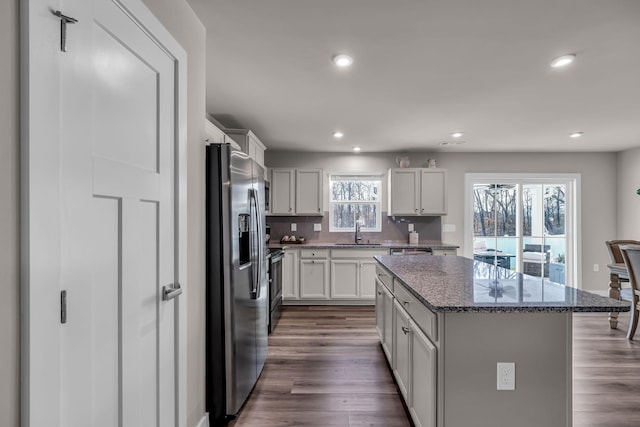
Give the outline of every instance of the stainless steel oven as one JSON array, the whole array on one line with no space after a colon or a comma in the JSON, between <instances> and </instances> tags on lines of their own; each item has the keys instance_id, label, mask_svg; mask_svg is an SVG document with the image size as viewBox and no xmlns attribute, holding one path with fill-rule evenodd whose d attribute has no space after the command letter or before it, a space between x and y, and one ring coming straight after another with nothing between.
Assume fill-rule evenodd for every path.
<instances>
[{"instance_id":1,"label":"stainless steel oven","mask_svg":"<svg viewBox=\"0 0 640 427\"><path fill-rule=\"evenodd\" d=\"M270 311L268 332L270 333L274 330L277 323L281 316L282 310L282 261L285 253L281 250L274 250L271 254L271 259L269 271L269 297Z\"/></svg>"}]
</instances>

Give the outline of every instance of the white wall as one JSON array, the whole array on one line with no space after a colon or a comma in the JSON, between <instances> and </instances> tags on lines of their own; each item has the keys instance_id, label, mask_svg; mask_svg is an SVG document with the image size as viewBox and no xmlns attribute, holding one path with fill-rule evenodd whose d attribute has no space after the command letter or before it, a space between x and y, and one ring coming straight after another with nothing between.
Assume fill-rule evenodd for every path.
<instances>
[{"instance_id":1,"label":"white wall","mask_svg":"<svg viewBox=\"0 0 640 427\"><path fill-rule=\"evenodd\" d=\"M581 256L582 266L582 288L586 290L608 290L608 273L605 268L610 259L604 242L616 236L616 153L428 153L409 154L412 167L424 167L428 158L437 158L438 166L448 170L448 215L442 218L442 224L455 224L456 232L443 233L442 241L461 246L460 253L464 253L464 173L580 173L582 180L582 192L579 200L582 216L581 228L582 236ZM396 154L366 153L328 153L282 152L266 150L265 160L268 167L320 167L328 171L385 171L391 167L396 167L395 160ZM600 267L600 272L594 272L592 266L597 263Z\"/></svg>"},{"instance_id":2,"label":"white wall","mask_svg":"<svg viewBox=\"0 0 640 427\"><path fill-rule=\"evenodd\" d=\"M616 204L617 216L617 233L615 237L618 239L627 239L640 240L640 195L637 194L637 190L640 189L640 148L636 148L618 153L617 158L618 161L617 166L618 170L617 179L617 200Z\"/></svg>"},{"instance_id":3,"label":"white wall","mask_svg":"<svg viewBox=\"0 0 640 427\"><path fill-rule=\"evenodd\" d=\"M0 379L0 426L19 427L19 389L20 362L19 353L19 311L20 306L19 291L19 159L19 135L18 92L19 88L18 67L18 10L19 0L5 0L0 3L0 58L0 137L0 294Z\"/></svg>"},{"instance_id":4,"label":"white wall","mask_svg":"<svg viewBox=\"0 0 640 427\"><path fill-rule=\"evenodd\" d=\"M149 8L187 52L188 110L187 118L188 134L187 160L188 164L187 191L187 285L187 401L188 427L196 426L205 412L205 399L204 367L205 343L204 328L205 322L204 301L205 297L204 278L205 269L204 260L205 252L204 229L204 184L205 180L204 159L204 136L206 84L205 80L206 62L205 57L206 33L203 25L185 0L143 0Z\"/></svg>"}]
</instances>

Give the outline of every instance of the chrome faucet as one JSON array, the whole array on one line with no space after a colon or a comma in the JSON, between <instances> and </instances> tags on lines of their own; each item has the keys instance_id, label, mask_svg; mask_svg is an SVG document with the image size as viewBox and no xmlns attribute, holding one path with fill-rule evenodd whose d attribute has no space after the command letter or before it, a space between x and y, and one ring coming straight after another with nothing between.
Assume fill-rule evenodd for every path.
<instances>
[{"instance_id":1,"label":"chrome faucet","mask_svg":"<svg viewBox=\"0 0 640 427\"><path fill-rule=\"evenodd\" d=\"M361 243L362 239L361 233L360 230L360 222L361 221L357 220L355 222L355 243L357 244Z\"/></svg>"}]
</instances>

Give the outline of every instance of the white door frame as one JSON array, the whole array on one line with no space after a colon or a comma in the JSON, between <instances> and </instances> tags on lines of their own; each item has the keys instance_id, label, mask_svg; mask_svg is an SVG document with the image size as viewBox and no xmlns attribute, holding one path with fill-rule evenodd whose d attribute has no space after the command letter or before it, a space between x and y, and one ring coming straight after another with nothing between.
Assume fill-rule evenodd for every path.
<instances>
[{"instance_id":1,"label":"white door frame","mask_svg":"<svg viewBox=\"0 0 640 427\"><path fill-rule=\"evenodd\" d=\"M25 0L20 2L21 38L21 198L21 374L22 382L21 399L22 425L26 427L46 425L60 427L60 337L60 239L60 165L60 122L58 113L60 102L60 76L59 55L65 55L60 50L60 21L52 12L52 2L44 0ZM177 391L177 420L179 427L186 427L186 295L187 287L186 254L186 176L187 106L186 53L173 37L140 0L113 0L140 24L175 61L178 111L175 128L177 185L175 190L178 207L176 214L177 276L184 290L183 295L176 300L179 326L177 356L178 366ZM73 25L68 25L68 38L73 37ZM72 11L61 11L72 16Z\"/></svg>"}]
</instances>

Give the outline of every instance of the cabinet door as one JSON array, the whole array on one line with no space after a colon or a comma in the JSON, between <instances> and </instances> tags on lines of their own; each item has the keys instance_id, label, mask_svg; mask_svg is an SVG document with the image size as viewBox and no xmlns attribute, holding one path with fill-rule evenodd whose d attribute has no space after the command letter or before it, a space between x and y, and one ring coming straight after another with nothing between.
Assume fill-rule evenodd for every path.
<instances>
[{"instance_id":1,"label":"cabinet door","mask_svg":"<svg viewBox=\"0 0 640 427\"><path fill-rule=\"evenodd\" d=\"M393 318L394 322L393 331L393 356L394 364L393 371L397 384L406 403L409 408L411 405L409 392L410 370L410 331L409 316L402 306L394 299L394 313Z\"/></svg>"},{"instance_id":2,"label":"cabinet door","mask_svg":"<svg viewBox=\"0 0 640 427\"><path fill-rule=\"evenodd\" d=\"M383 292L384 285L376 278L375 285L376 289L375 304L376 324L376 328L381 343L384 347L384 320L385 322L384 315L385 302L384 295L384 290Z\"/></svg>"},{"instance_id":3,"label":"cabinet door","mask_svg":"<svg viewBox=\"0 0 640 427\"><path fill-rule=\"evenodd\" d=\"M322 189L323 177L322 170L318 169L312 170L299 170L296 171L296 187L295 198L296 214L315 215L323 215L323 206L322 201L323 193Z\"/></svg>"},{"instance_id":4,"label":"cabinet door","mask_svg":"<svg viewBox=\"0 0 640 427\"><path fill-rule=\"evenodd\" d=\"M358 294L359 266L360 262L359 260L331 260L331 297L338 299L358 299Z\"/></svg>"},{"instance_id":5,"label":"cabinet door","mask_svg":"<svg viewBox=\"0 0 640 427\"><path fill-rule=\"evenodd\" d=\"M395 360L393 356L393 336L394 318L393 320L394 312L394 298L392 293L388 290L386 286L382 286L383 298L383 313L384 323L382 347L385 354L392 369L395 369Z\"/></svg>"},{"instance_id":6,"label":"cabinet door","mask_svg":"<svg viewBox=\"0 0 640 427\"><path fill-rule=\"evenodd\" d=\"M416 427L436 427L436 394L437 362L436 358L437 352L436 348L413 321L410 319L411 339L410 351L411 353L411 374L410 387L411 403L408 407L413 420Z\"/></svg>"},{"instance_id":7,"label":"cabinet door","mask_svg":"<svg viewBox=\"0 0 640 427\"><path fill-rule=\"evenodd\" d=\"M271 203L270 210L272 215L294 215L294 181L295 177L293 169L272 169L271 174Z\"/></svg>"},{"instance_id":8,"label":"cabinet door","mask_svg":"<svg viewBox=\"0 0 640 427\"><path fill-rule=\"evenodd\" d=\"M441 170L421 169L420 215L443 215L447 213L446 177L446 170Z\"/></svg>"},{"instance_id":9,"label":"cabinet door","mask_svg":"<svg viewBox=\"0 0 640 427\"><path fill-rule=\"evenodd\" d=\"M389 200L389 215L419 215L419 206L418 202L419 194L419 180L420 176L418 170L414 169L391 169L390 173Z\"/></svg>"},{"instance_id":10,"label":"cabinet door","mask_svg":"<svg viewBox=\"0 0 640 427\"><path fill-rule=\"evenodd\" d=\"M299 299L298 263L297 250L286 249L284 254L283 263L283 294L284 300Z\"/></svg>"},{"instance_id":11,"label":"cabinet door","mask_svg":"<svg viewBox=\"0 0 640 427\"><path fill-rule=\"evenodd\" d=\"M305 299L328 299L328 260L301 259L299 264L300 266L300 298Z\"/></svg>"},{"instance_id":12,"label":"cabinet door","mask_svg":"<svg viewBox=\"0 0 640 427\"><path fill-rule=\"evenodd\" d=\"M360 278L359 282L360 284L359 295L361 299L374 299L375 295L375 287L377 275L376 270L377 261L370 259L360 260Z\"/></svg>"}]
</instances>

